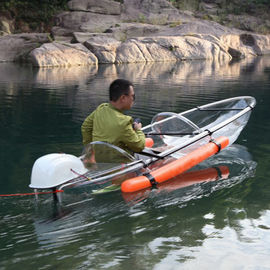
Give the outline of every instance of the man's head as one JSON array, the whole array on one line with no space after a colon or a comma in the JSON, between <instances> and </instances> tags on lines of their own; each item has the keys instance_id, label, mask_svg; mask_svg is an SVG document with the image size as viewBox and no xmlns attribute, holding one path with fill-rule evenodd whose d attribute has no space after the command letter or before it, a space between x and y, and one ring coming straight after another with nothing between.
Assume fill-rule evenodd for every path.
<instances>
[{"instance_id":1,"label":"man's head","mask_svg":"<svg viewBox=\"0 0 270 270\"><path fill-rule=\"evenodd\" d=\"M134 102L135 98L135 96L134 92L133 85L130 81L122 79L118 79L114 81L113 81L110 86L109 91L110 102L116 107L121 110L127 110L131 108Z\"/></svg>"}]
</instances>

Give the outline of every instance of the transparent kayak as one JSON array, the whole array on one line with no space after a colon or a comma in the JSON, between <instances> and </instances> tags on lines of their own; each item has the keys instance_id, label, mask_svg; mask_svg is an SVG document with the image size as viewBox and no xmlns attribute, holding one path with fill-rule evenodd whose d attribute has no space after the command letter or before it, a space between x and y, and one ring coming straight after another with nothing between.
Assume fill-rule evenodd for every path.
<instances>
[{"instance_id":1,"label":"transparent kayak","mask_svg":"<svg viewBox=\"0 0 270 270\"><path fill-rule=\"evenodd\" d=\"M77 157L67 154L51 154L43 156L36 160L33 166L30 187L36 189L62 189L80 187L87 185L93 186L100 185L108 186L113 185L112 190L120 190L116 186L121 186L123 182L129 179L136 179L141 176L146 175L151 180L148 175L160 168L164 168L164 172L169 168L168 164L176 164L175 161L179 160L180 166L182 159L196 153L197 149L201 149L211 141L214 142L221 137L225 137L228 142L226 146L234 143L243 129L246 125L248 121L252 110L255 106L256 102L254 98L249 96L241 96L215 102L194 108L181 113L163 112L154 116L151 123L142 129L147 138L151 138L153 142L152 147L147 147L140 153L138 153L133 156L121 149L108 143L100 142L93 142L86 147L81 157Z\"/></svg>"}]
</instances>

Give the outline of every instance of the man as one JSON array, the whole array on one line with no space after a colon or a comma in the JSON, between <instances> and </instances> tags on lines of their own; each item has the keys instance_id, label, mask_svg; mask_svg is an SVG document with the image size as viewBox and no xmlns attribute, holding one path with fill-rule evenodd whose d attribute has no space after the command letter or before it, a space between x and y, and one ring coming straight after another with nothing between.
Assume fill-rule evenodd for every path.
<instances>
[{"instance_id":1,"label":"man","mask_svg":"<svg viewBox=\"0 0 270 270\"><path fill-rule=\"evenodd\" d=\"M125 150L130 153L143 151L145 144L145 136L141 129L141 123L135 123L131 117L124 114L124 111L131 109L134 103L135 97L134 89L132 83L126 80L118 79L111 83L109 90L109 94L110 102L99 105L96 110L91 113L84 121L81 128L83 140L83 144L85 145L93 141L103 141L117 146Z\"/></svg>"}]
</instances>

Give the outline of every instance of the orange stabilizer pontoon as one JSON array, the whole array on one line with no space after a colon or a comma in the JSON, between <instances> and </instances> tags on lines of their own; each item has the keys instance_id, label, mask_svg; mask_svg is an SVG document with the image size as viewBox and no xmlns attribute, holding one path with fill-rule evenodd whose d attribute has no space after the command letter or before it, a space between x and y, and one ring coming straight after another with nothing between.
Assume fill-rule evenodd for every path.
<instances>
[{"instance_id":1,"label":"orange stabilizer pontoon","mask_svg":"<svg viewBox=\"0 0 270 270\"><path fill-rule=\"evenodd\" d=\"M154 142L152 138L145 138L145 147L147 147L151 148L154 144Z\"/></svg>"},{"instance_id":2,"label":"orange stabilizer pontoon","mask_svg":"<svg viewBox=\"0 0 270 270\"><path fill-rule=\"evenodd\" d=\"M170 192L186 187L196 184L201 183L210 182L223 179L227 179L229 176L229 168L226 166L217 166L219 167L214 167L203 169L197 171L193 171L185 172L169 180L162 183L158 186L157 193L162 192ZM129 203L129 202L136 203L148 197L150 193L151 189L150 188L142 190L136 192L122 193L124 200Z\"/></svg>"},{"instance_id":3,"label":"orange stabilizer pontoon","mask_svg":"<svg viewBox=\"0 0 270 270\"><path fill-rule=\"evenodd\" d=\"M229 144L229 140L226 136L222 136L213 141L211 141L188 154L180 158L149 173L150 174L140 176L133 178L127 180L122 183L121 188L122 192L133 192L144 189L150 187L154 184L163 182L176 176L191 168L215 154L225 147Z\"/></svg>"}]
</instances>

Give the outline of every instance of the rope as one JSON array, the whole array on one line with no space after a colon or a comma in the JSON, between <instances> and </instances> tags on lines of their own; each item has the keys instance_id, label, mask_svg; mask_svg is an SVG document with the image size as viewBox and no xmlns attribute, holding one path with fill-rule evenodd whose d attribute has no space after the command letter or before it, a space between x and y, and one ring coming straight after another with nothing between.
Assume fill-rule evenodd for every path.
<instances>
[{"instance_id":1,"label":"rope","mask_svg":"<svg viewBox=\"0 0 270 270\"><path fill-rule=\"evenodd\" d=\"M78 176L85 178L85 179L90 181L92 179L90 178L85 175L79 173L75 171L71 168L70 170L75 174Z\"/></svg>"},{"instance_id":2,"label":"rope","mask_svg":"<svg viewBox=\"0 0 270 270\"><path fill-rule=\"evenodd\" d=\"M8 194L0 194L0 197L4 197L19 196L23 196L34 195L49 194L53 193L64 192L63 190L54 190L56 191L41 192L25 193Z\"/></svg>"}]
</instances>

